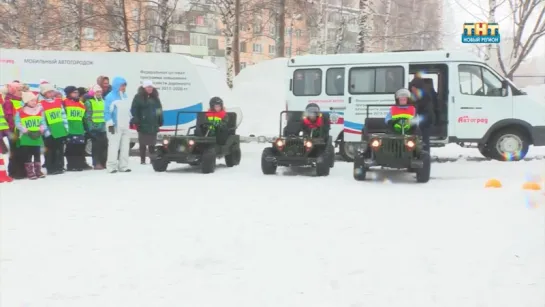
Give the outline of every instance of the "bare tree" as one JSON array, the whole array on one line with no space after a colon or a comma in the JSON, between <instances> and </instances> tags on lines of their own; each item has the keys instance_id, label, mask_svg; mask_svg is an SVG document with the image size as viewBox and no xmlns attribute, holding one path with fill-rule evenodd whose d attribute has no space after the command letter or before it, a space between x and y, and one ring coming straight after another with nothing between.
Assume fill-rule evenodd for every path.
<instances>
[{"instance_id":1,"label":"bare tree","mask_svg":"<svg viewBox=\"0 0 545 307\"><path fill-rule=\"evenodd\" d=\"M316 47L316 54L325 54L326 52L327 29L326 24L327 23L326 16L327 4L327 0L320 0L319 7L317 14L317 18L318 22L317 23L318 29Z\"/></svg>"},{"instance_id":2,"label":"bare tree","mask_svg":"<svg viewBox=\"0 0 545 307\"><path fill-rule=\"evenodd\" d=\"M105 17L100 25L97 25L103 32L108 33L108 46L112 51L123 52L128 52L137 51L140 46L145 46L148 42L147 37L142 34L149 32L149 22L142 22L146 15L146 10L153 6L153 4L165 4L160 0L155 2L152 0L140 0L136 1L130 0L115 0L111 1L103 0L102 4ZM160 27L163 20L161 19L154 25ZM167 5L163 8L167 9L171 7Z\"/></svg>"},{"instance_id":3,"label":"bare tree","mask_svg":"<svg viewBox=\"0 0 545 307\"><path fill-rule=\"evenodd\" d=\"M145 13L138 16L136 28L138 29L136 42L140 42L144 41L149 44L158 45L158 48L153 48L153 51L158 51L167 53L170 52L170 48L171 40L170 35L172 27L174 23L173 17L177 11L179 2L178 0L147 0L140 2L140 6L145 5L146 9ZM143 25L142 19L144 18L146 25ZM135 45L137 49L139 44Z\"/></svg>"},{"instance_id":4,"label":"bare tree","mask_svg":"<svg viewBox=\"0 0 545 307\"><path fill-rule=\"evenodd\" d=\"M497 55L500 69L507 78L512 79L514 74L521 64L528 56L531 53L537 42L545 36L545 1L541 0L509 0L509 5L512 16L512 21L513 37L512 39L513 45L510 51L505 53L501 45L497 45ZM532 18L537 18L535 22L531 22Z\"/></svg>"},{"instance_id":5,"label":"bare tree","mask_svg":"<svg viewBox=\"0 0 545 307\"><path fill-rule=\"evenodd\" d=\"M356 46L356 52L359 53L367 52L367 46L370 42L372 35L372 31L374 30L372 26L371 6L372 4L371 0L359 0L359 4L360 12L358 20L359 31L358 38Z\"/></svg>"},{"instance_id":6,"label":"bare tree","mask_svg":"<svg viewBox=\"0 0 545 307\"><path fill-rule=\"evenodd\" d=\"M226 74L226 79L227 85L231 88L233 87L234 71L234 61L233 46L236 16L236 7L235 0L218 0L213 4L218 13L223 24L223 28L222 31L225 38L225 49L226 67L227 65Z\"/></svg>"},{"instance_id":7,"label":"bare tree","mask_svg":"<svg viewBox=\"0 0 545 307\"><path fill-rule=\"evenodd\" d=\"M56 28L58 27L55 21L57 18L55 7L51 4L44 0L22 0L16 1L6 1L0 5L0 13L2 17L1 25L3 31L0 31L0 42L4 45L18 48L39 49L48 49L53 48L56 43L53 36Z\"/></svg>"},{"instance_id":8,"label":"bare tree","mask_svg":"<svg viewBox=\"0 0 545 307\"><path fill-rule=\"evenodd\" d=\"M346 19L342 14L341 16L341 20L337 29L336 30L336 38L334 52L336 54L340 53L343 44L344 38L344 34L346 26Z\"/></svg>"}]
</instances>

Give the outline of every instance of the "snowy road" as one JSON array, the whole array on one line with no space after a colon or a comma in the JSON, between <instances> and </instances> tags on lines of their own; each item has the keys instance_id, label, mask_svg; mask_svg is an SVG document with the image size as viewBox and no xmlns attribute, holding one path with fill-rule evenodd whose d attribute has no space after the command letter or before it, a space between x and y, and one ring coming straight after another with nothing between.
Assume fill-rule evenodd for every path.
<instances>
[{"instance_id":1,"label":"snowy road","mask_svg":"<svg viewBox=\"0 0 545 307\"><path fill-rule=\"evenodd\" d=\"M122 307L172 307L176 306L201 307L235 306L240 307L399 307L481 307L544 307L545 300L545 196L523 193L520 188L527 175L545 174L544 160L511 163L489 162L434 163L430 184L416 185L411 175L388 172L369 182L354 182L350 164L338 162L328 178L307 177L296 172L275 176L263 176L259 167L260 145L244 145L242 165L234 169L220 168L214 175L204 175L184 166L170 166L170 173L154 173L149 166L134 165L133 173L112 175L96 172L63 175L33 182L25 181L0 185L0 241L1 307ZM493 177L503 181L503 189L489 190L482 188L485 180ZM29 192L41 194L45 201L34 204ZM527 196L539 203L537 207L528 205Z\"/></svg>"}]
</instances>

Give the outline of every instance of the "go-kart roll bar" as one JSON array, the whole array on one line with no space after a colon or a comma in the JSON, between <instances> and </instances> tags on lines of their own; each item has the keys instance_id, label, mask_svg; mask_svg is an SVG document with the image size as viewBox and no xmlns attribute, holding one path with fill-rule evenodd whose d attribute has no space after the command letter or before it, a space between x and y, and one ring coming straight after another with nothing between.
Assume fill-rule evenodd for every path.
<instances>
[{"instance_id":1,"label":"go-kart roll bar","mask_svg":"<svg viewBox=\"0 0 545 307\"><path fill-rule=\"evenodd\" d=\"M279 136L280 138L283 134L282 128L283 130L282 119L283 121L282 116L284 114L286 114L290 111L282 111L280 112L279 129ZM288 121L289 120L286 115L286 121Z\"/></svg>"},{"instance_id":2,"label":"go-kart roll bar","mask_svg":"<svg viewBox=\"0 0 545 307\"><path fill-rule=\"evenodd\" d=\"M197 114L199 113L203 113L200 111L192 111L194 112L188 111L179 111L178 113L177 111L176 122L174 135L176 138L178 131L179 120L180 114L194 114L195 116L195 121L197 118ZM192 127L191 127L187 130L189 131Z\"/></svg>"}]
</instances>

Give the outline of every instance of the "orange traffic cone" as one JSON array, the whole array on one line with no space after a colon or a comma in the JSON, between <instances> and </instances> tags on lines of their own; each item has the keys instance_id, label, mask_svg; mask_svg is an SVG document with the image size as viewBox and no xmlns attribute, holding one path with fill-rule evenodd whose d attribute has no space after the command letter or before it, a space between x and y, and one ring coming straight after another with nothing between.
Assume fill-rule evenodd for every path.
<instances>
[{"instance_id":1,"label":"orange traffic cone","mask_svg":"<svg viewBox=\"0 0 545 307\"><path fill-rule=\"evenodd\" d=\"M1 148L0 151L0 183L8 182L8 183L13 181L13 178L9 177L6 171L6 169L3 156L4 156L1 152Z\"/></svg>"}]
</instances>

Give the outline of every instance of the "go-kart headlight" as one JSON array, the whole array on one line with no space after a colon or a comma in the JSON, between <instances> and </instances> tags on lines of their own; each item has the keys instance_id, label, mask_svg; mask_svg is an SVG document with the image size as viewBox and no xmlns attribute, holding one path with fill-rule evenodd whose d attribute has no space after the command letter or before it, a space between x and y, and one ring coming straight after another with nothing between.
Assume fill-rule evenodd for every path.
<instances>
[{"instance_id":1,"label":"go-kart headlight","mask_svg":"<svg viewBox=\"0 0 545 307\"><path fill-rule=\"evenodd\" d=\"M416 145L414 141L410 140L409 139L406 143L406 146L411 149L415 147L415 145Z\"/></svg>"},{"instance_id":2,"label":"go-kart headlight","mask_svg":"<svg viewBox=\"0 0 545 307\"><path fill-rule=\"evenodd\" d=\"M195 145L195 141L193 140L189 140L188 143L189 146L194 146Z\"/></svg>"},{"instance_id":3,"label":"go-kart headlight","mask_svg":"<svg viewBox=\"0 0 545 307\"><path fill-rule=\"evenodd\" d=\"M375 149L379 148L381 144L380 140L376 139L373 139L372 141L371 139L370 146Z\"/></svg>"},{"instance_id":4,"label":"go-kart headlight","mask_svg":"<svg viewBox=\"0 0 545 307\"><path fill-rule=\"evenodd\" d=\"M275 143L277 147L283 147L284 145L284 141L282 139L278 139Z\"/></svg>"},{"instance_id":5,"label":"go-kart headlight","mask_svg":"<svg viewBox=\"0 0 545 307\"><path fill-rule=\"evenodd\" d=\"M311 141L306 141L305 144L304 144L307 149L312 148L313 145Z\"/></svg>"},{"instance_id":6,"label":"go-kart headlight","mask_svg":"<svg viewBox=\"0 0 545 307\"><path fill-rule=\"evenodd\" d=\"M162 142L164 146L167 146L169 143L169 139L163 139L163 142Z\"/></svg>"}]
</instances>

